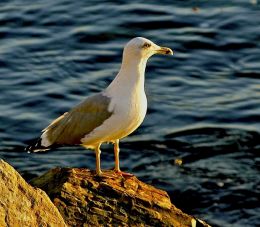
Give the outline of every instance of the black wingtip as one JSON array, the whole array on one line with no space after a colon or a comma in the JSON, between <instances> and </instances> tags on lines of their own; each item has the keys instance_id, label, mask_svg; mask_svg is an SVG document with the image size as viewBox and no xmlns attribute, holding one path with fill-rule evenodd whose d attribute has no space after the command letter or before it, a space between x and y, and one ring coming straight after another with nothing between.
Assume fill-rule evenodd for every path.
<instances>
[{"instance_id":1,"label":"black wingtip","mask_svg":"<svg viewBox=\"0 0 260 227\"><path fill-rule=\"evenodd\" d=\"M38 152L43 152L49 150L49 148L47 147L42 146L41 143L41 138L38 138L36 139L32 141L31 141L30 145L29 145L24 149L27 153Z\"/></svg>"}]
</instances>

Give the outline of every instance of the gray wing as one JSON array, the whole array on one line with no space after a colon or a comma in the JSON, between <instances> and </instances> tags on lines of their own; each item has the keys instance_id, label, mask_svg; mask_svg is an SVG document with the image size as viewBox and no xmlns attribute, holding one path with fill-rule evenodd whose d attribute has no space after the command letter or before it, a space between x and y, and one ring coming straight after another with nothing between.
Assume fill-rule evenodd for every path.
<instances>
[{"instance_id":1,"label":"gray wing","mask_svg":"<svg viewBox=\"0 0 260 227\"><path fill-rule=\"evenodd\" d=\"M107 119L112 115L112 112L109 112L108 109L110 101L110 98L103 95L100 93L89 97L84 101L52 122L48 127L43 130L43 133L47 138L51 145L56 144L66 144L68 145L81 144L81 139L103 123Z\"/></svg>"}]
</instances>

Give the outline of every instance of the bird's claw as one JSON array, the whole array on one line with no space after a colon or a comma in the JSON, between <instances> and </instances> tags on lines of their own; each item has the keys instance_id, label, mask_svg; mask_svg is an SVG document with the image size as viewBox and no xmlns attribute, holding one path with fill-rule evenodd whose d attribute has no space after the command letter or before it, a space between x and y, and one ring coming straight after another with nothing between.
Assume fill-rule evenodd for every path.
<instances>
[{"instance_id":1,"label":"bird's claw","mask_svg":"<svg viewBox=\"0 0 260 227\"><path fill-rule=\"evenodd\" d=\"M123 177L130 177L135 176L133 174L121 171L122 170L114 170L115 174L121 175Z\"/></svg>"}]
</instances>

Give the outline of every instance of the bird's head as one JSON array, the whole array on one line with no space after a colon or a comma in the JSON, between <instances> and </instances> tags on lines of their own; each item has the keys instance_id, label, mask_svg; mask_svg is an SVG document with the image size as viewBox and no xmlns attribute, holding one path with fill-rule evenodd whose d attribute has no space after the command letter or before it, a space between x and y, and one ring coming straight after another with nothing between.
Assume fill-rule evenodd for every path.
<instances>
[{"instance_id":1,"label":"bird's head","mask_svg":"<svg viewBox=\"0 0 260 227\"><path fill-rule=\"evenodd\" d=\"M153 55L156 54L173 55L173 51L170 48L166 47L162 47L157 45L151 41L145 38L141 37L137 37L132 39L126 44L126 45L124 48L124 55L133 56L141 58L147 59Z\"/></svg>"}]
</instances>

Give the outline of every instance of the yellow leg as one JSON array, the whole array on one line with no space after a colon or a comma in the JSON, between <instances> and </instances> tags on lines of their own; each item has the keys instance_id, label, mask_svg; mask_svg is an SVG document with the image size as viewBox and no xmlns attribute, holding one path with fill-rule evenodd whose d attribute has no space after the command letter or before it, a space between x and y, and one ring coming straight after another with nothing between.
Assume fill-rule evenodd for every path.
<instances>
[{"instance_id":1,"label":"yellow leg","mask_svg":"<svg viewBox=\"0 0 260 227\"><path fill-rule=\"evenodd\" d=\"M114 144L114 148L115 162L115 171L118 172L122 172L120 171L119 158L119 150L120 152L119 145L119 140L116 140Z\"/></svg>"},{"instance_id":2,"label":"yellow leg","mask_svg":"<svg viewBox=\"0 0 260 227\"><path fill-rule=\"evenodd\" d=\"M119 150L120 152L119 145L119 140L116 140L114 144L114 148L115 160L115 173L116 173L124 177L131 177L134 175L129 173L123 172L120 170L119 157Z\"/></svg>"},{"instance_id":3,"label":"yellow leg","mask_svg":"<svg viewBox=\"0 0 260 227\"><path fill-rule=\"evenodd\" d=\"M100 144L96 147L95 151L96 155L96 174L99 176L103 175L102 174L100 162L100 156L101 152L100 147L101 144Z\"/></svg>"}]
</instances>

